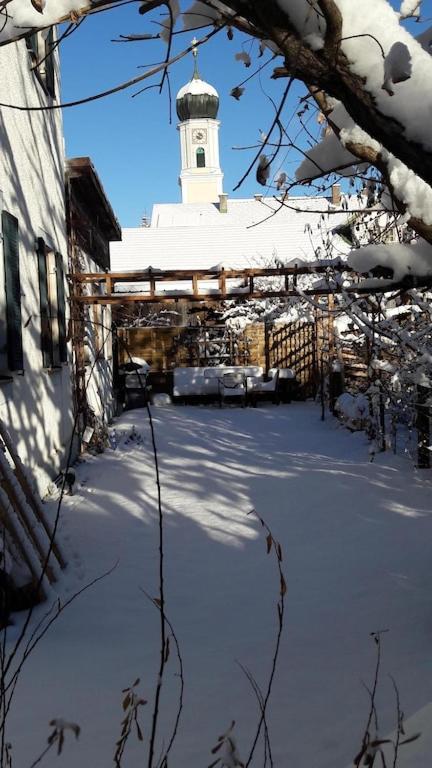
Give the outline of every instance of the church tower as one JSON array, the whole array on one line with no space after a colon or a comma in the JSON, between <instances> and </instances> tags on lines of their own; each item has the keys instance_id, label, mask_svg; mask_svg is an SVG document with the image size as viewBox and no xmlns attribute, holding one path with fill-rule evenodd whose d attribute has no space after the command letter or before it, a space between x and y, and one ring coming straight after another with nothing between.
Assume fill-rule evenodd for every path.
<instances>
[{"instance_id":1,"label":"church tower","mask_svg":"<svg viewBox=\"0 0 432 768\"><path fill-rule=\"evenodd\" d=\"M179 179L183 203L212 202L219 202L219 196L223 191L223 174L220 167L219 154L219 130L220 122L217 118L219 103L218 94L214 87L202 80L198 72L197 59L197 49L193 48L194 72L191 81L179 90L176 100L176 107L179 124L181 155L181 171Z\"/></svg>"}]
</instances>

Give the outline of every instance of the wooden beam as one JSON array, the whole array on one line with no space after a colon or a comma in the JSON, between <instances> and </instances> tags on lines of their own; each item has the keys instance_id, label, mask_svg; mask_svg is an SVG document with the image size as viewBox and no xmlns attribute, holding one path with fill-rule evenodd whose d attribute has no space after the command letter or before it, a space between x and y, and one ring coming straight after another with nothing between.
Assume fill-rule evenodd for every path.
<instances>
[{"instance_id":1,"label":"wooden beam","mask_svg":"<svg viewBox=\"0 0 432 768\"><path fill-rule=\"evenodd\" d=\"M164 303L179 300L186 300L190 302L202 301L211 302L218 302L222 300L241 299L245 300L278 297L298 297L302 296L295 290L286 291L282 289L274 291L231 291L225 295L218 293L207 293L203 292L199 294L174 292L154 295L135 293L118 293L109 295L85 296L74 297L73 302L88 304L123 304L139 302L144 303ZM393 283L391 288L382 287L373 289L368 288L362 289L357 285L344 288L337 287L333 288L316 288L303 290L301 294L308 295L326 296L343 292L350 294L376 294L396 290Z\"/></svg>"},{"instance_id":2,"label":"wooden beam","mask_svg":"<svg viewBox=\"0 0 432 768\"><path fill-rule=\"evenodd\" d=\"M299 293L296 289L297 277L301 275L327 272L328 267L324 262L314 267L309 266L236 270L218 270L210 273L202 270L170 270L159 274L153 270L137 273L75 274L78 281L91 283L105 281L107 287L113 289L116 282L127 280L132 283L148 282L151 288L147 291L142 292L142 286L138 286L137 290L123 293L107 290L107 294L99 294L92 296L77 295L71 298L77 303L92 304L122 304L135 302L148 303L170 302L180 300L191 301L208 301L217 302L223 299L241 299L301 296L301 294L326 296L343 292L355 294L371 295L400 290L407 290L414 287L423 288L432 285L432 276L421 278L407 276L399 281L383 278L376 278L372 281L366 280L343 288L339 286L305 289ZM275 275L285 276L284 287L278 290L255 290L254 277L270 277ZM192 289L181 291L172 288L158 294L157 285L161 281L182 282L192 283ZM205 280L211 274L212 279L218 279L219 290L199 292L199 280ZM241 281L243 288L238 285L227 289L226 279ZM353 272L344 265L336 268L335 272ZM289 276L293 276L293 283L291 289Z\"/></svg>"},{"instance_id":3,"label":"wooden beam","mask_svg":"<svg viewBox=\"0 0 432 768\"><path fill-rule=\"evenodd\" d=\"M105 282L108 278L115 282L148 282L153 278L157 281L171 281L192 280L195 276L199 279L218 280L223 273L226 279L244 279L250 277L265 277L290 275L317 274L325 273L329 269L329 264L304 265L297 267L257 268L209 270L200 269L180 270L166 270L156 271L151 269L132 272L86 273L76 273L69 275L70 279L77 282ZM331 266L335 271L349 272L353 271L345 264Z\"/></svg>"}]
</instances>

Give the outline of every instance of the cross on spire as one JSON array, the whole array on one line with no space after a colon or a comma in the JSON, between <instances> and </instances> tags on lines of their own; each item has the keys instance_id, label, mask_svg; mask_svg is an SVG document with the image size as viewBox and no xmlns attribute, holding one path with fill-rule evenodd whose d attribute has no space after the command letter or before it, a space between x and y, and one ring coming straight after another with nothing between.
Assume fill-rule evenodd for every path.
<instances>
[{"instance_id":1,"label":"cross on spire","mask_svg":"<svg viewBox=\"0 0 432 768\"><path fill-rule=\"evenodd\" d=\"M194 59L194 66L193 79L201 79L200 76L198 69L198 65L197 61L198 55L198 49L197 47L198 41L195 36L191 42L192 48L192 52Z\"/></svg>"}]
</instances>

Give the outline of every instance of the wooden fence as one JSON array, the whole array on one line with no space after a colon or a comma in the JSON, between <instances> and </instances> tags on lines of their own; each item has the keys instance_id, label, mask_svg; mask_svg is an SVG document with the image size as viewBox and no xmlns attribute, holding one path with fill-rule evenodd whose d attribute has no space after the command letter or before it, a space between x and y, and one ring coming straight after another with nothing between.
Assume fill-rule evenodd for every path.
<instances>
[{"instance_id":1,"label":"wooden fence","mask_svg":"<svg viewBox=\"0 0 432 768\"><path fill-rule=\"evenodd\" d=\"M248 325L241 334L231 334L224 326L162 327L148 327L119 329L118 359L120 364L128 361L128 355L145 359L155 372L169 371L176 367L246 364L262 366L266 370L273 367L294 369L303 396L310 396L315 394L319 379L318 370L320 341L322 334L317 333L317 324L310 322L276 323Z\"/></svg>"}]
</instances>

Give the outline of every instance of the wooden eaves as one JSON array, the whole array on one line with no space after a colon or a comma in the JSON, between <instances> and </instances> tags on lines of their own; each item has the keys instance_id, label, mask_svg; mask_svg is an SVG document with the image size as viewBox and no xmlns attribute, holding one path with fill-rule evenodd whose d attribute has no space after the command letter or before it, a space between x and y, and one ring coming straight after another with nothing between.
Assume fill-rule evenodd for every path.
<instances>
[{"instance_id":1,"label":"wooden eaves","mask_svg":"<svg viewBox=\"0 0 432 768\"><path fill-rule=\"evenodd\" d=\"M93 222L97 222L100 229L109 241L121 241L121 228L105 192L102 183L90 158L85 156L66 159L66 178L77 190L80 200L85 207L90 218Z\"/></svg>"}]
</instances>

